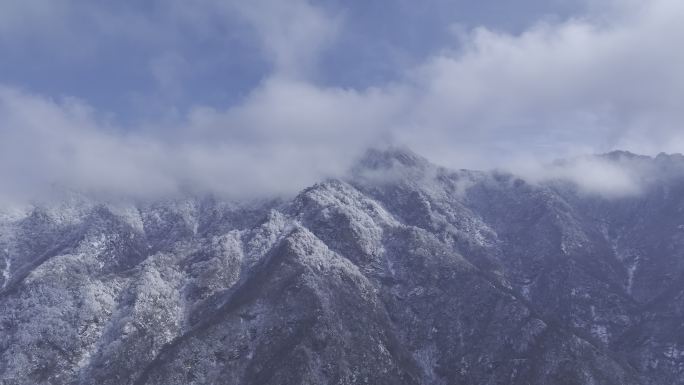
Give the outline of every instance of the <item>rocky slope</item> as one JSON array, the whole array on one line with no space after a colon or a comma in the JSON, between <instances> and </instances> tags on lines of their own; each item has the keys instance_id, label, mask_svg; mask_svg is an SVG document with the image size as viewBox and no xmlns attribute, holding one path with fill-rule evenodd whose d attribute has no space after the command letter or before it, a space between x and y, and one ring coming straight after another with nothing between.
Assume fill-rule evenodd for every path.
<instances>
[{"instance_id":1,"label":"rocky slope","mask_svg":"<svg viewBox=\"0 0 684 385\"><path fill-rule=\"evenodd\" d=\"M405 150L370 151L344 180L329 180L306 189L292 200L233 203L205 197L146 203L104 203L73 196L56 204L36 205L0 215L0 384L663 384L684 384L684 160L679 156L639 157L624 153L609 154L604 159L650 169L641 194L609 198L584 192L571 183L558 180L532 184L508 174L445 170Z\"/></svg>"}]
</instances>

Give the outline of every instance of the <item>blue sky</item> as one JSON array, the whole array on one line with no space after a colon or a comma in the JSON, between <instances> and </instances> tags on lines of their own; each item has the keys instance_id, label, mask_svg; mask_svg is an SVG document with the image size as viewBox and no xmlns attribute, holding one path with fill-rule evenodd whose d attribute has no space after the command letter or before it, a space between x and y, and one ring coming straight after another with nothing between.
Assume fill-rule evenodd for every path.
<instances>
[{"instance_id":1,"label":"blue sky","mask_svg":"<svg viewBox=\"0 0 684 385\"><path fill-rule=\"evenodd\" d=\"M0 5L0 178L13 181L1 188L0 196L27 196L56 183L87 191L147 195L167 194L186 189L207 190L237 197L261 192L289 194L324 177L341 175L359 154L370 146L405 145L449 167L530 169L530 165L556 158L623 148L643 153L680 152L684 146L680 101L684 98L684 52L678 48L684 35L684 3L674 0L593 2L586 0L383 1L167 0L161 1L5 0Z\"/></svg>"},{"instance_id":2,"label":"blue sky","mask_svg":"<svg viewBox=\"0 0 684 385\"><path fill-rule=\"evenodd\" d=\"M3 2L0 22L2 57L0 61L0 82L52 97L72 96L80 99L126 124L144 118L155 118L173 108L182 111L199 104L220 108L237 103L274 70L273 58L264 49L264 39L274 39L260 35L261 23L283 23L290 6L267 1L252 8L263 15L247 15L249 7L230 5L236 1L135 1L9 0ZM529 0L520 2L488 0L478 2L437 0L415 1L400 0L395 1L324 1L307 3L327 21L337 24L335 34L317 54L315 65L306 68L308 79L322 85L360 88L379 86L402 77L403 72L444 48L457 48L454 36L457 31L482 26L516 34L541 20L561 20L585 11L578 1L562 0L549 1Z\"/></svg>"}]
</instances>

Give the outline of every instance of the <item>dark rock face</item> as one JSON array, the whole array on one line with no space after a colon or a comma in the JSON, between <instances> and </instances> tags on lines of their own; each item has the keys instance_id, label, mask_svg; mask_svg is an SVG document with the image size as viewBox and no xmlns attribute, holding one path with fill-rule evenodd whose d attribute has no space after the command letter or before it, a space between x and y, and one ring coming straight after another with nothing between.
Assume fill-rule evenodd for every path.
<instances>
[{"instance_id":1,"label":"dark rock face","mask_svg":"<svg viewBox=\"0 0 684 385\"><path fill-rule=\"evenodd\" d=\"M684 177L684 160L677 156L639 157L624 153L607 154L606 161L629 160L656 170L641 194L608 199L579 191L573 184L559 181L531 184L508 174L444 170L405 150L370 151L345 181L331 180L306 189L292 200L236 204L208 198L157 202L153 204L98 204L81 198L0 216L0 384L628 384L684 384Z\"/></svg>"}]
</instances>

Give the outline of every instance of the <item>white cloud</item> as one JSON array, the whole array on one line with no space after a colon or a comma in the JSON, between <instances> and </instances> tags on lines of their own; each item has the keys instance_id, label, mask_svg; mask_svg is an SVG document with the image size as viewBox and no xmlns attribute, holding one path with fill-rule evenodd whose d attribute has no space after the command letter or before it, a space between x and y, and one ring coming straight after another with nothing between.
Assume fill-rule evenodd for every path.
<instances>
[{"instance_id":1,"label":"white cloud","mask_svg":"<svg viewBox=\"0 0 684 385\"><path fill-rule=\"evenodd\" d=\"M179 120L136 127L113 127L82 101L55 100L5 87L0 92L0 179L13 181L3 186L2 193L19 195L42 190L53 181L96 192L147 194L173 193L188 187L238 196L266 193L291 193L322 178L341 174L365 147L388 141L407 145L435 161L454 167L517 167L528 173L533 169L544 179L547 171L517 165L522 157L544 160L623 148L639 152L682 151L684 136L680 132L684 113L679 104L684 98L684 51L676 49L684 34L684 3L666 0L617 7L596 17L536 25L518 36L479 28L463 37L461 42L428 59L417 68L407 68L405 80L366 89L347 89L319 85L313 80L318 56L331 45L344 20L302 0L286 6L269 0L248 3L205 0L201 12L178 1L169 6L169 20L182 20L200 33L213 33L218 30L202 31L208 20L237 18L250 25L275 69L237 105L223 109L197 106ZM610 195L636 191L633 178L608 164L578 163L574 167L553 170L553 175L576 181L588 191L605 192ZM188 59L169 55L151 66L161 85L174 89L177 68ZM119 28L110 20L107 28Z\"/></svg>"},{"instance_id":2,"label":"white cloud","mask_svg":"<svg viewBox=\"0 0 684 385\"><path fill-rule=\"evenodd\" d=\"M542 183L558 181L566 181L575 184L582 193L597 195L608 198L635 196L641 193L645 187L644 165L624 159L617 159L613 160L594 156L582 156L565 161L548 164L539 163L537 159L529 159L525 162L518 159L515 168L520 176L533 183Z\"/></svg>"},{"instance_id":3,"label":"white cloud","mask_svg":"<svg viewBox=\"0 0 684 385\"><path fill-rule=\"evenodd\" d=\"M684 76L679 70L684 64L684 52L676 49L677 43L684 35L684 26L678 21L684 13L684 5L680 2L660 0L634 10L614 15L609 23L586 20L572 20L559 24L541 24L516 37L483 29L476 30L468 37L466 48L457 52L447 52L429 60L419 73L416 82L423 87L420 111L421 123L443 139L457 144L463 140L502 148L506 152L521 151L556 157L571 155L579 150L603 151L618 147L651 153L654 148L677 149L670 145L684 119L684 111L676 105L684 94Z\"/></svg>"},{"instance_id":4,"label":"white cloud","mask_svg":"<svg viewBox=\"0 0 684 385\"><path fill-rule=\"evenodd\" d=\"M260 88L243 104L226 111L198 108L176 127L152 127L127 133L98 120L82 102L72 100L56 101L8 88L0 90L0 179L15 182L4 186L2 192L15 196L48 190L52 182L98 194L130 194L136 196L171 194L184 190L207 190L236 197L258 194L290 193L327 176L341 174L369 143L377 142L381 139L375 127L388 127L387 119L397 114L393 109L397 104L394 95L386 95L377 89L364 92L318 89L307 84L272 78Z\"/></svg>"},{"instance_id":5,"label":"white cloud","mask_svg":"<svg viewBox=\"0 0 684 385\"><path fill-rule=\"evenodd\" d=\"M291 1L287 2L268 0L247 1L229 1L231 8L236 9L244 19L248 21L255 29L267 54L271 57L275 65L275 70L279 76L292 76L300 78L307 78L309 73L315 69L316 62L321 50L329 46L335 38L342 18L326 13L322 8L313 6L306 0Z\"/></svg>"}]
</instances>

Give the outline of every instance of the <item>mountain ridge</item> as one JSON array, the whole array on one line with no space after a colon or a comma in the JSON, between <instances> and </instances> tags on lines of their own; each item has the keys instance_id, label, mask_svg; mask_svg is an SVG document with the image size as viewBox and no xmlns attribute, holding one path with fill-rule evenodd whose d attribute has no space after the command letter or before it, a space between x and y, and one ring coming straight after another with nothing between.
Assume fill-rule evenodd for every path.
<instances>
[{"instance_id":1,"label":"mountain ridge","mask_svg":"<svg viewBox=\"0 0 684 385\"><path fill-rule=\"evenodd\" d=\"M303 190L293 199L238 203L207 197L115 206L76 200L61 208L37 207L24 217L3 220L0 249L3 275L0 293L0 380L9 384L187 384L250 383L415 384L509 383L514 384L680 384L684 366L684 343L677 340L680 328L674 320L684 314L684 258L682 179L662 178L638 195L616 198L581 193L567 183L530 183L507 172L452 171L435 165L406 149L370 150L344 179L329 179ZM679 156L632 158L679 170Z\"/></svg>"}]
</instances>

